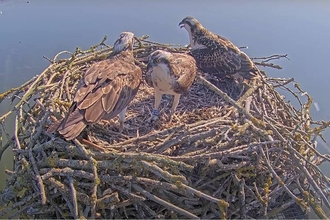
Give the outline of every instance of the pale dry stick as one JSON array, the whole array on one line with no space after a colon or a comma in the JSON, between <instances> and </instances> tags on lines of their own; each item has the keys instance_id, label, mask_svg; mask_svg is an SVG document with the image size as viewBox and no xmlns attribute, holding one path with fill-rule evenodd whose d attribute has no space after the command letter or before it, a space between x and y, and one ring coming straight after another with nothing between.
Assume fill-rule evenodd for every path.
<instances>
[{"instance_id":1,"label":"pale dry stick","mask_svg":"<svg viewBox=\"0 0 330 220\"><path fill-rule=\"evenodd\" d=\"M40 174L42 174L41 178L43 179L41 180L45 180L51 177L56 176L61 176L66 177L64 176L71 177L78 177L90 180L93 180L94 178L93 174L90 173L82 170L78 170L72 169L68 167L66 167L62 169L58 168L46 168L40 169Z\"/></svg>"},{"instance_id":2,"label":"pale dry stick","mask_svg":"<svg viewBox=\"0 0 330 220\"><path fill-rule=\"evenodd\" d=\"M61 67L60 65L52 70L50 70L51 75L50 76L48 79L49 80L45 83L43 84L45 85L49 85L53 84L54 79L58 76L61 76L62 74L63 73L56 70L62 67L63 69L63 64ZM42 101L43 103L43 99L41 99Z\"/></svg>"},{"instance_id":3,"label":"pale dry stick","mask_svg":"<svg viewBox=\"0 0 330 220\"><path fill-rule=\"evenodd\" d=\"M210 149L207 147L197 150L193 149L189 149L187 152L182 154L182 156L188 156L186 157L191 156L200 155L206 152L209 152ZM198 143L196 142L195 142L196 144ZM189 151L190 150L192 151Z\"/></svg>"},{"instance_id":4,"label":"pale dry stick","mask_svg":"<svg viewBox=\"0 0 330 220\"><path fill-rule=\"evenodd\" d=\"M269 67L277 69L281 69L283 68L279 65L278 65L271 63L258 62L254 62L255 65L257 65L265 67Z\"/></svg>"},{"instance_id":5,"label":"pale dry stick","mask_svg":"<svg viewBox=\"0 0 330 220\"><path fill-rule=\"evenodd\" d=\"M226 131L225 131L219 134L222 136L213 148L218 149L226 146L230 144L230 142L228 136L229 132L233 130L233 126L229 126L231 127L227 127Z\"/></svg>"},{"instance_id":6,"label":"pale dry stick","mask_svg":"<svg viewBox=\"0 0 330 220\"><path fill-rule=\"evenodd\" d=\"M140 142L147 140L152 140L156 139L157 136L163 136L161 135L172 133L174 131L179 131L183 129L184 127L184 125L180 125L178 126L173 128L169 128L169 129L156 132L152 134L147 134L143 136L138 137L129 139L126 141L121 142L120 144L115 144L111 146L117 148L121 148L125 147L125 145L131 144L131 143L139 141Z\"/></svg>"},{"instance_id":7,"label":"pale dry stick","mask_svg":"<svg viewBox=\"0 0 330 220\"><path fill-rule=\"evenodd\" d=\"M193 170L194 166L172 159L169 157L162 155L156 155L148 153L133 153L129 152L123 153L116 153L112 152L108 153L107 152L103 153L99 152L91 152L91 153L96 159L101 160L106 160L119 158L136 160L139 161L147 161L159 163L163 165L166 165L178 167L179 169L191 171ZM108 161L106 161L99 162L101 167L101 165L103 163Z\"/></svg>"},{"instance_id":8,"label":"pale dry stick","mask_svg":"<svg viewBox=\"0 0 330 220\"><path fill-rule=\"evenodd\" d=\"M2 122L14 111L24 103L33 92L44 75L53 68L53 65L50 65L49 67L45 69L29 87L29 88L25 93L20 101L9 111L0 117L0 122Z\"/></svg>"},{"instance_id":9,"label":"pale dry stick","mask_svg":"<svg viewBox=\"0 0 330 220\"><path fill-rule=\"evenodd\" d=\"M268 116L265 116L265 119L271 121L267 123L269 123L273 125L277 125L276 126L281 128L281 130L285 131L287 133L292 133L290 134L295 135L296 132L301 134L303 135L307 135L307 133L306 132L299 129L299 128L302 124L300 123L294 128L284 125L281 123Z\"/></svg>"},{"instance_id":10,"label":"pale dry stick","mask_svg":"<svg viewBox=\"0 0 330 220\"><path fill-rule=\"evenodd\" d=\"M70 176L68 176L70 192L71 192L71 199L73 203L73 216L76 220L78 217L78 205L77 201L76 190L74 186L74 181L72 177Z\"/></svg>"},{"instance_id":11,"label":"pale dry stick","mask_svg":"<svg viewBox=\"0 0 330 220\"><path fill-rule=\"evenodd\" d=\"M87 160L60 159L56 159L56 161L52 161L53 160L52 156L49 156L37 162L37 163L40 168L44 168L52 166L60 167L62 168L69 167L73 169L92 170L92 168L89 161ZM121 158L124 160L133 161L134 159L140 161L138 160L142 160L147 159L147 161L155 161L151 158L156 158L157 159L159 163L161 163L165 165L173 165L177 167L178 169L183 170L190 171L194 168L193 167L183 163L174 161L166 158L148 157L143 156L133 155L133 157L127 157L124 153L121 157L119 153L118 155L110 157L116 159ZM118 162L114 160L104 160L102 161L98 161L98 168L101 169L111 169L117 171L120 168L112 166ZM121 164L122 168L128 169L131 168L130 162L126 164ZM48 161L50 160L53 162Z\"/></svg>"},{"instance_id":12,"label":"pale dry stick","mask_svg":"<svg viewBox=\"0 0 330 220\"><path fill-rule=\"evenodd\" d=\"M201 155L189 156L168 156L169 159L183 161L197 161L202 159L203 158L207 158L211 159L216 158L220 158L224 156L225 155L232 155L248 151L249 145L240 145L242 146L235 147L224 151L214 152L206 154Z\"/></svg>"},{"instance_id":13,"label":"pale dry stick","mask_svg":"<svg viewBox=\"0 0 330 220\"><path fill-rule=\"evenodd\" d=\"M176 133L176 131L174 131L168 135L160 144L153 146L149 148L148 148L146 152L149 153L155 152L156 149L159 149L167 143L172 142L177 140L174 140L179 138L176 138L172 139L172 138Z\"/></svg>"},{"instance_id":14,"label":"pale dry stick","mask_svg":"<svg viewBox=\"0 0 330 220\"><path fill-rule=\"evenodd\" d=\"M242 161L237 163L231 164L224 164L220 161L221 160L217 161L217 165L218 167L217 171L226 171L226 172L238 170L243 167L249 167L249 163L247 158L246 160L248 161ZM230 157L232 157L231 154Z\"/></svg>"},{"instance_id":15,"label":"pale dry stick","mask_svg":"<svg viewBox=\"0 0 330 220\"><path fill-rule=\"evenodd\" d=\"M299 103L301 108L302 108L303 105L302 102L297 94L291 89L285 86L281 86L286 90L289 91L296 99ZM282 102L283 102L280 96L280 95L275 93L276 95L277 101Z\"/></svg>"},{"instance_id":16,"label":"pale dry stick","mask_svg":"<svg viewBox=\"0 0 330 220\"><path fill-rule=\"evenodd\" d=\"M65 89L66 97L70 103L71 101L72 103L71 93L70 95L69 88L69 80L66 80L65 85Z\"/></svg>"},{"instance_id":17,"label":"pale dry stick","mask_svg":"<svg viewBox=\"0 0 330 220\"><path fill-rule=\"evenodd\" d=\"M70 195L70 191L67 186L66 186L62 183L56 180L52 177L48 179L45 182L54 187L59 191L65 201L67 206L69 209L71 214L74 213L74 208L68 196ZM81 200L80 202L82 202Z\"/></svg>"},{"instance_id":18,"label":"pale dry stick","mask_svg":"<svg viewBox=\"0 0 330 220\"><path fill-rule=\"evenodd\" d=\"M275 105L274 107L268 97L265 100L265 98L262 94L262 92L260 88L258 91L258 95L260 100L259 100L261 103L262 112L257 108L257 104L254 102L255 107L256 107L255 109L259 114L260 115L264 117L264 116L268 116L268 112L266 108L266 103L263 101L266 100L268 104L272 113L273 111L276 115L277 108L275 108Z\"/></svg>"},{"instance_id":19,"label":"pale dry stick","mask_svg":"<svg viewBox=\"0 0 330 220\"><path fill-rule=\"evenodd\" d=\"M32 150L35 153L39 153L45 150L47 150L54 147L55 145L56 149L57 150L63 152L63 151L68 152L78 151L74 145L71 145L63 140L64 139L56 138L52 138L52 139L44 143L35 145ZM29 155L28 154L28 150L24 150L23 149L19 150L13 150L19 154Z\"/></svg>"},{"instance_id":20,"label":"pale dry stick","mask_svg":"<svg viewBox=\"0 0 330 220\"><path fill-rule=\"evenodd\" d=\"M329 155L324 155L319 152L313 147L312 147L310 143L308 143L303 137L302 140L309 148L311 150L319 157L326 161L330 162L330 158L326 156L328 156ZM319 167L314 164L310 161L306 159L305 161L320 173L321 173L324 178L326 179L328 184L330 185L330 183L327 178L320 169ZM297 155L303 159L305 159L302 155L298 154ZM291 141L293 141L292 138Z\"/></svg>"},{"instance_id":21,"label":"pale dry stick","mask_svg":"<svg viewBox=\"0 0 330 220\"><path fill-rule=\"evenodd\" d=\"M252 86L249 86L249 88L237 101L238 104L241 105L242 105L243 100L244 101L253 94L255 93L255 91L260 87L255 85L255 80Z\"/></svg>"},{"instance_id":22,"label":"pale dry stick","mask_svg":"<svg viewBox=\"0 0 330 220\"><path fill-rule=\"evenodd\" d=\"M76 139L75 138L74 142L84 155L88 158L90 163L91 163L92 169L94 176L94 187L92 191L91 200L92 207L91 208L91 218L95 218L96 214L96 202L98 198L97 197L97 188L100 183L100 178L99 180L97 170L98 162L92 157L91 153L87 152L87 151L83 145Z\"/></svg>"},{"instance_id":23,"label":"pale dry stick","mask_svg":"<svg viewBox=\"0 0 330 220\"><path fill-rule=\"evenodd\" d=\"M213 137L217 137L217 133L220 132L215 128L213 128L206 131L202 131L199 133L191 135L185 136L178 142L178 144L185 143L189 143L202 142L206 140L208 138ZM174 146L173 144L172 146ZM188 132L189 134L189 131Z\"/></svg>"},{"instance_id":24,"label":"pale dry stick","mask_svg":"<svg viewBox=\"0 0 330 220\"><path fill-rule=\"evenodd\" d=\"M188 183L185 177L181 175L173 175L157 166L158 165L147 163L149 162L144 161L140 161L140 162L144 168L145 167L148 170L156 175L161 178L169 182L175 182L179 181L180 183L184 183L188 184Z\"/></svg>"},{"instance_id":25,"label":"pale dry stick","mask_svg":"<svg viewBox=\"0 0 330 220\"><path fill-rule=\"evenodd\" d=\"M32 132L31 135L30 142L27 148L28 149L32 149L34 147L35 143L38 139L42 133L44 129L43 127L46 123L49 116L50 116L50 112L48 110L43 117L43 118L40 123L38 129L37 127L37 132L36 130L32 136Z\"/></svg>"},{"instance_id":26,"label":"pale dry stick","mask_svg":"<svg viewBox=\"0 0 330 220\"><path fill-rule=\"evenodd\" d=\"M278 82L277 83L276 81L277 85L273 85L274 88L279 87L283 87L288 84L292 82L294 82L294 78L291 78L282 83Z\"/></svg>"},{"instance_id":27,"label":"pale dry stick","mask_svg":"<svg viewBox=\"0 0 330 220\"><path fill-rule=\"evenodd\" d=\"M191 194L196 196L207 200L216 204L219 204L220 200L204 193L193 188L183 183L180 183L180 187L181 187L187 191L187 193Z\"/></svg>"},{"instance_id":28,"label":"pale dry stick","mask_svg":"<svg viewBox=\"0 0 330 220\"><path fill-rule=\"evenodd\" d=\"M20 106L19 105L17 112L16 117L15 115L15 120L14 135L16 146L15 148L17 149L21 149L20 141L19 140L18 135L19 131L18 131L20 128L20 122L19 118L21 114L22 110L21 111L22 107Z\"/></svg>"},{"instance_id":29,"label":"pale dry stick","mask_svg":"<svg viewBox=\"0 0 330 220\"><path fill-rule=\"evenodd\" d=\"M35 101L38 106L41 107L42 111L45 112L47 111L43 103L38 99L35 100Z\"/></svg>"},{"instance_id":30,"label":"pale dry stick","mask_svg":"<svg viewBox=\"0 0 330 220\"><path fill-rule=\"evenodd\" d=\"M60 80L62 81L61 84L59 94L60 99L62 96L64 85L64 83L68 82L67 78L69 77L67 76L71 74L72 75L76 72L81 70L82 69L86 67L84 66L77 66L79 67L74 67L71 69L67 70L63 76L64 77Z\"/></svg>"},{"instance_id":31,"label":"pale dry stick","mask_svg":"<svg viewBox=\"0 0 330 220\"><path fill-rule=\"evenodd\" d=\"M275 60L283 58L285 58L289 60L291 60L286 56L289 54L275 54L270 56L264 57L252 57L249 59L254 60L264 60L261 62L269 62L271 60Z\"/></svg>"},{"instance_id":32,"label":"pale dry stick","mask_svg":"<svg viewBox=\"0 0 330 220\"><path fill-rule=\"evenodd\" d=\"M150 179L142 177L136 177L128 176L124 176L123 178L128 181L133 181L136 183L142 184L145 185L150 185L151 187L155 187L164 189L170 191L174 191L172 192L178 193L187 197L191 197L194 195L190 193L189 193L185 190L175 185L170 183L157 180Z\"/></svg>"},{"instance_id":33,"label":"pale dry stick","mask_svg":"<svg viewBox=\"0 0 330 220\"><path fill-rule=\"evenodd\" d=\"M139 40L146 43L149 43L153 45L154 47L154 45L168 47L178 46L180 48L178 49L183 49L185 48L181 46L183 45L177 44L168 44L160 43L152 41L146 40L147 38Z\"/></svg>"},{"instance_id":34,"label":"pale dry stick","mask_svg":"<svg viewBox=\"0 0 330 220\"><path fill-rule=\"evenodd\" d=\"M316 198L316 196L312 190L312 195L310 194L311 190L309 189L307 189L308 191L302 188L301 184L298 178L297 177L296 182L297 186L301 193L305 198L310 206L311 206L315 213L319 218L320 219L328 219L327 214L326 216L325 210L322 209L323 203L319 203L319 198ZM310 210L309 206L307 210L310 211Z\"/></svg>"},{"instance_id":35,"label":"pale dry stick","mask_svg":"<svg viewBox=\"0 0 330 220\"><path fill-rule=\"evenodd\" d=\"M269 203L272 204L272 203L276 203L276 200L283 195L283 191L285 191L285 189L281 187L279 186L281 185L276 184L276 188L273 189L268 195L269 199ZM285 180L285 184L290 186L295 179L299 178L300 174L298 174L296 175L291 177Z\"/></svg>"},{"instance_id":36,"label":"pale dry stick","mask_svg":"<svg viewBox=\"0 0 330 220\"><path fill-rule=\"evenodd\" d=\"M258 146L258 149L264 159L267 166L270 171L274 177L283 188L284 188L288 195L296 201L299 201L299 198L294 195L290 190L284 183L279 176L278 176L273 168L270 163L268 158L267 158L263 149L262 150L262 146Z\"/></svg>"},{"instance_id":37,"label":"pale dry stick","mask_svg":"<svg viewBox=\"0 0 330 220\"><path fill-rule=\"evenodd\" d=\"M37 185L39 189L39 191L41 198L41 204L44 205L45 205L47 200L45 191L45 187L43 183L43 181L39 173L39 171L36 165L36 162L33 156L32 149L31 147L29 150L29 160L32 167L33 172L34 170L34 175L37 182Z\"/></svg>"},{"instance_id":38,"label":"pale dry stick","mask_svg":"<svg viewBox=\"0 0 330 220\"><path fill-rule=\"evenodd\" d=\"M322 190L314 180L310 173L306 168L306 167L302 165L301 160L295 155L297 155L297 151L291 146L289 146L289 151L290 151L292 156L296 162L297 165L302 172L308 180L309 184L313 185L312 186L322 199L325 204L328 208L330 208L330 204L328 199L327 198L324 194Z\"/></svg>"},{"instance_id":39,"label":"pale dry stick","mask_svg":"<svg viewBox=\"0 0 330 220\"><path fill-rule=\"evenodd\" d=\"M103 152L106 152L106 148L104 148L98 145L93 143L90 141L83 138L81 141L82 143L87 145L97 150L99 150Z\"/></svg>"},{"instance_id":40,"label":"pale dry stick","mask_svg":"<svg viewBox=\"0 0 330 220\"><path fill-rule=\"evenodd\" d=\"M156 180L146 178L142 177L124 176L120 177L116 176L114 176L103 175L100 177L102 181L106 181L106 182L116 184L114 185L122 184L122 181L132 182L141 184L145 185L149 185L151 187L155 187L164 189L170 191L174 191L172 192L178 193L187 197L191 197L194 195L191 193L189 193L185 190L173 184Z\"/></svg>"},{"instance_id":41,"label":"pale dry stick","mask_svg":"<svg viewBox=\"0 0 330 220\"><path fill-rule=\"evenodd\" d=\"M185 125L190 129L188 130L192 131L202 128L212 125L216 123L220 123L225 125L226 124L231 124L232 122L232 120L228 120L222 119L225 117L219 117L217 118L213 118L208 120L198 121L197 123Z\"/></svg>"},{"instance_id":42,"label":"pale dry stick","mask_svg":"<svg viewBox=\"0 0 330 220\"><path fill-rule=\"evenodd\" d=\"M19 92L25 89L25 87L29 86L30 84L34 82L37 77L36 76L32 78L20 86L15 88L12 88L5 92L0 94L0 103L10 94L16 91L17 92ZM13 99L10 101L14 101Z\"/></svg>"},{"instance_id":43,"label":"pale dry stick","mask_svg":"<svg viewBox=\"0 0 330 220\"><path fill-rule=\"evenodd\" d=\"M131 201L138 202L138 203L147 200L142 196L138 195L131 192L131 187L127 188L122 187L118 185L113 184L112 180L108 178L105 178L106 182L110 185L112 189L115 189L121 192L127 196Z\"/></svg>"},{"instance_id":44,"label":"pale dry stick","mask_svg":"<svg viewBox=\"0 0 330 220\"><path fill-rule=\"evenodd\" d=\"M105 58L112 53L113 49L112 47L107 45L103 43L100 44L96 45L95 45L90 48L90 49L83 51L79 48L76 48L75 54L72 54L72 56L66 60L71 62L72 65L78 65L83 64L89 61L90 61L97 60L101 58ZM99 50L96 50L95 51L96 47L101 46L101 44L102 44L108 48L103 48ZM92 60L91 59L91 58L95 58Z\"/></svg>"},{"instance_id":45,"label":"pale dry stick","mask_svg":"<svg viewBox=\"0 0 330 220\"><path fill-rule=\"evenodd\" d=\"M258 189L256 182L253 182L253 184L255 191L254 195L255 195L257 199L260 203L263 208L265 209L263 209L264 213L263 211L263 216L267 216L267 201L266 201L265 200L265 199L263 199ZM268 200L268 198L266 199L266 200Z\"/></svg>"},{"instance_id":46,"label":"pale dry stick","mask_svg":"<svg viewBox=\"0 0 330 220\"><path fill-rule=\"evenodd\" d=\"M183 133L174 138L170 140L169 139L156 146L154 149L156 151L152 152L155 154L160 154L164 152L165 150L183 142L185 142L185 141L181 139L186 135L186 132Z\"/></svg>"},{"instance_id":47,"label":"pale dry stick","mask_svg":"<svg viewBox=\"0 0 330 220\"><path fill-rule=\"evenodd\" d=\"M63 75L61 81L57 82L59 83L61 82L59 90L59 94L58 97L61 98L62 98L62 96L64 84L66 81L67 76L69 73L69 72L73 73L74 70L68 69L67 69Z\"/></svg>"},{"instance_id":48,"label":"pale dry stick","mask_svg":"<svg viewBox=\"0 0 330 220\"><path fill-rule=\"evenodd\" d=\"M50 62L52 64L54 64L54 61L48 57L44 55L43 54L43 58Z\"/></svg>"},{"instance_id":49,"label":"pale dry stick","mask_svg":"<svg viewBox=\"0 0 330 220\"><path fill-rule=\"evenodd\" d=\"M256 110L260 116L261 114L262 118L264 115L268 116L268 112L266 108L266 104L268 104L269 107L271 112L277 111L276 107L275 109L271 101L268 96L263 96L264 90L266 89L264 85L263 87L263 91L260 87L260 89L258 89L258 94L257 92L258 97L256 98L259 98L258 102L261 103L262 112L257 105L257 103L255 102L252 103L254 107L254 110Z\"/></svg>"},{"instance_id":50,"label":"pale dry stick","mask_svg":"<svg viewBox=\"0 0 330 220\"><path fill-rule=\"evenodd\" d=\"M63 54L68 54L72 56L74 54L72 52L68 51L62 51L58 53L54 56L53 61L53 62L57 62L58 57ZM71 58L66 58L69 59Z\"/></svg>"},{"instance_id":51,"label":"pale dry stick","mask_svg":"<svg viewBox=\"0 0 330 220\"><path fill-rule=\"evenodd\" d=\"M70 191L69 187L52 177L46 180L45 179L46 184L51 186L51 188L55 188L60 192L63 197L67 199L68 205L71 207L69 207L72 212L70 213L73 213L72 207L73 208L69 198L66 196L70 195ZM77 201L87 206L89 206L91 205L89 196L84 193L76 191Z\"/></svg>"},{"instance_id":52,"label":"pale dry stick","mask_svg":"<svg viewBox=\"0 0 330 220\"><path fill-rule=\"evenodd\" d=\"M96 136L89 134L87 134L88 139L82 139L82 143L83 143L87 145L91 145L91 147L96 148L98 150L105 152L112 152L117 153L122 152L122 149L117 149L111 148L111 144L108 143L106 139L105 140L101 139L100 139Z\"/></svg>"},{"instance_id":53,"label":"pale dry stick","mask_svg":"<svg viewBox=\"0 0 330 220\"><path fill-rule=\"evenodd\" d=\"M199 217L185 210L170 203L150 193L139 186L135 184L132 184L132 187L139 192L145 196L149 199L167 208L191 219L199 219Z\"/></svg>"},{"instance_id":54,"label":"pale dry stick","mask_svg":"<svg viewBox=\"0 0 330 220\"><path fill-rule=\"evenodd\" d=\"M112 209L112 205L117 203L121 201L120 200L118 196L118 192L113 192L113 193L105 195L99 199L97 201L97 209Z\"/></svg>"},{"instance_id":55,"label":"pale dry stick","mask_svg":"<svg viewBox=\"0 0 330 220\"><path fill-rule=\"evenodd\" d=\"M235 183L238 187L238 197L240 204L240 218L245 219L246 219L246 202L245 185L245 179L243 178L239 179L235 173L233 176L233 179Z\"/></svg>"}]
</instances>

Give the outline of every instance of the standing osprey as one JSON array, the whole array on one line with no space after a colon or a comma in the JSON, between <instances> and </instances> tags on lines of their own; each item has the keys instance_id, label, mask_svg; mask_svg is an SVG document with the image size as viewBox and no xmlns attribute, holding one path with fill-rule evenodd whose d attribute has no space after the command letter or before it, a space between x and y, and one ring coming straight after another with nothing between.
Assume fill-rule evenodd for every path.
<instances>
[{"instance_id":1,"label":"standing osprey","mask_svg":"<svg viewBox=\"0 0 330 220\"><path fill-rule=\"evenodd\" d=\"M195 58L197 66L203 71L219 77L221 78L228 75L232 75L234 78L238 78L242 81L242 77L249 80L257 76L258 70L250 58L230 41L223 37L213 33L202 26L202 24L196 19L190 16L188 16L179 23L180 28L184 27L187 31L190 39L191 55Z\"/></svg>"},{"instance_id":2,"label":"standing osprey","mask_svg":"<svg viewBox=\"0 0 330 220\"><path fill-rule=\"evenodd\" d=\"M87 125L95 123L102 119L110 119L119 114L120 128L123 129L123 124L125 120L125 115L128 105L135 96L138 90L142 76L142 72L140 68L135 65L133 54L134 34L130 32L122 32L114 44L113 52L108 59L92 64L87 70L76 91L74 99L67 116L61 123L58 129L59 133L63 135L66 140L71 140L77 137Z\"/></svg>"},{"instance_id":3,"label":"standing osprey","mask_svg":"<svg viewBox=\"0 0 330 220\"><path fill-rule=\"evenodd\" d=\"M181 53L171 53L166 51L160 50L155 50L149 57L149 61L147 67L146 77L145 77L147 84L155 89L155 103L153 112L150 120L158 119L158 111L161 100L163 94L167 94L174 95L174 98L170 118L175 112L179 102L181 94L182 94L188 90L192 84L195 78L197 69L195 59L189 55Z\"/></svg>"}]
</instances>

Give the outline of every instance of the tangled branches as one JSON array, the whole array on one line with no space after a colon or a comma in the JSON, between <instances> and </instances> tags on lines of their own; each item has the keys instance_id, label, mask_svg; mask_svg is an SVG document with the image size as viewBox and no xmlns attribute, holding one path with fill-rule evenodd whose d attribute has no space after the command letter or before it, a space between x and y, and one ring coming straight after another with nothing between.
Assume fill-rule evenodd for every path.
<instances>
[{"instance_id":1,"label":"tangled branches","mask_svg":"<svg viewBox=\"0 0 330 220\"><path fill-rule=\"evenodd\" d=\"M295 83L295 91L288 86L295 80L269 78L265 74L260 81L247 86L245 93L241 96L240 89L234 81L227 79L218 81L201 73L189 92L182 96L176 115L171 122L166 121L171 97L167 95L161 107L162 116L158 124L147 125L153 103L153 90L142 83L136 98L129 106L125 133L118 133L118 120L103 121L86 129L78 140L66 142L57 134L49 134L44 131L51 122L62 119L67 111L76 87L85 69L92 63L106 58L113 49L105 43L105 39L85 52L78 47L75 52L61 52L53 59L45 58L51 62L50 66L43 72L18 88L14 88L0 95L1 102L11 95L11 101L17 102L10 111L0 117L1 130L8 140L0 150L0 158L5 149L12 147L15 154L13 171L7 171L9 177L6 188L2 191L0 217L14 210L9 217L33 218L261 218L272 218L296 202L304 210L313 209L320 218L326 218L320 204L330 208L328 197L329 179L317 167L329 158L316 150L316 139L330 122L314 122L308 113L313 99ZM137 39L134 51L137 65L145 69L147 56L155 49L183 52L187 51L185 47L149 42L146 36ZM294 108L277 92L276 88L285 89L293 94L300 104L299 109ZM13 136L9 132L4 122L10 114L15 114ZM264 58L260 65L278 68L275 64L267 63L271 59L283 57L283 54ZM69 53L71 57L67 59L57 59L63 53ZM300 100L301 94L307 97L307 102ZM11 202L10 208L4 205Z\"/></svg>"}]
</instances>

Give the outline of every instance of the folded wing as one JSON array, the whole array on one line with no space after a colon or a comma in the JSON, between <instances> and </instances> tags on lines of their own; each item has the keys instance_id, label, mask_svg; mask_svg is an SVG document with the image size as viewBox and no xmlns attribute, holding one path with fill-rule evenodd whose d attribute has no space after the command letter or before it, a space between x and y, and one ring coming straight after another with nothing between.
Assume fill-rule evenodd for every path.
<instances>
[{"instance_id":1,"label":"folded wing","mask_svg":"<svg viewBox=\"0 0 330 220\"><path fill-rule=\"evenodd\" d=\"M120 54L112 59L101 61L94 64L86 71L83 81L77 89L74 99L67 118L63 121L58 130L68 141L78 136L87 124L91 124L97 122L101 119L111 119L120 113L131 101L135 96L139 87L142 74L141 69L134 64L134 59L128 61L128 57L124 54Z\"/></svg>"}]
</instances>

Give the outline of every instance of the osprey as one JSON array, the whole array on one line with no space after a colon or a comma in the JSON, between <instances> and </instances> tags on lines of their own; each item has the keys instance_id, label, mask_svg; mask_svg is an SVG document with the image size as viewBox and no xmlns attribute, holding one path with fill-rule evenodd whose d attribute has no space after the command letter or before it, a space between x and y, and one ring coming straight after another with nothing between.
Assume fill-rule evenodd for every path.
<instances>
[{"instance_id":1,"label":"osprey","mask_svg":"<svg viewBox=\"0 0 330 220\"><path fill-rule=\"evenodd\" d=\"M196 64L194 58L187 54L179 53L172 53L165 51L161 50L157 50L150 54L145 78L146 82L149 86L153 87L155 91L155 98L154 109L151 116L150 120L158 119L158 111L161 100L163 94L167 94L174 95L174 98L171 111L170 118L175 112L179 102L181 94L185 93L189 89L193 82L195 78L197 69Z\"/></svg>"},{"instance_id":2,"label":"osprey","mask_svg":"<svg viewBox=\"0 0 330 220\"><path fill-rule=\"evenodd\" d=\"M126 111L128 105L135 96L138 90L142 76L142 72L140 68L135 65L133 54L134 34L130 32L122 32L114 44L113 52L108 59L94 63L87 70L77 88L74 99L67 116L61 123L57 130L63 135L66 140L71 140L77 137L87 125L95 123L103 119L109 120L119 114L120 130L122 130L124 125Z\"/></svg>"},{"instance_id":3,"label":"osprey","mask_svg":"<svg viewBox=\"0 0 330 220\"><path fill-rule=\"evenodd\" d=\"M255 66L249 57L230 41L222 36L215 34L203 27L201 23L196 19L190 16L188 16L179 23L180 28L185 28L189 34L190 42L190 54L195 58L198 68L205 72L216 76L220 78L230 75L242 82L243 78L249 80L257 76L258 69Z\"/></svg>"}]
</instances>

